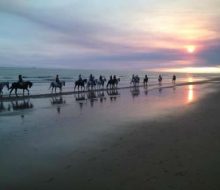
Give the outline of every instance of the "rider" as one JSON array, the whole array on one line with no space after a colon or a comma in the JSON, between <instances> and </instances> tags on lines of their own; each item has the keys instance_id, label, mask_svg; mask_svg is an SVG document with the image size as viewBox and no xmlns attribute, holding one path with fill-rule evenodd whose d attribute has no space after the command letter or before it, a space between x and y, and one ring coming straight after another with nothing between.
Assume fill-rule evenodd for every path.
<instances>
[{"instance_id":1,"label":"rider","mask_svg":"<svg viewBox=\"0 0 220 190\"><path fill-rule=\"evenodd\" d=\"M18 82L21 86L22 85L24 81L23 80L23 79L22 75L19 75L18 78Z\"/></svg>"},{"instance_id":2,"label":"rider","mask_svg":"<svg viewBox=\"0 0 220 190\"><path fill-rule=\"evenodd\" d=\"M145 78L145 80L148 81L148 77L146 73Z\"/></svg>"},{"instance_id":3,"label":"rider","mask_svg":"<svg viewBox=\"0 0 220 190\"><path fill-rule=\"evenodd\" d=\"M113 78L113 80L117 80L116 77L116 75L114 75Z\"/></svg>"},{"instance_id":4,"label":"rider","mask_svg":"<svg viewBox=\"0 0 220 190\"><path fill-rule=\"evenodd\" d=\"M61 83L59 77L59 75L56 75L56 80L55 78L56 83L60 85Z\"/></svg>"},{"instance_id":5,"label":"rider","mask_svg":"<svg viewBox=\"0 0 220 190\"><path fill-rule=\"evenodd\" d=\"M90 73L89 80L93 85L95 83L94 76L91 74Z\"/></svg>"},{"instance_id":6,"label":"rider","mask_svg":"<svg viewBox=\"0 0 220 190\"><path fill-rule=\"evenodd\" d=\"M90 74L89 79L89 80L93 82L94 78L92 74Z\"/></svg>"},{"instance_id":7,"label":"rider","mask_svg":"<svg viewBox=\"0 0 220 190\"><path fill-rule=\"evenodd\" d=\"M136 75L132 74L132 78L130 83L135 82L135 76Z\"/></svg>"},{"instance_id":8,"label":"rider","mask_svg":"<svg viewBox=\"0 0 220 190\"><path fill-rule=\"evenodd\" d=\"M162 81L162 77L163 76L159 75L158 80L160 83Z\"/></svg>"},{"instance_id":9,"label":"rider","mask_svg":"<svg viewBox=\"0 0 220 190\"><path fill-rule=\"evenodd\" d=\"M82 79L81 74L80 74L78 79L81 83Z\"/></svg>"},{"instance_id":10,"label":"rider","mask_svg":"<svg viewBox=\"0 0 220 190\"><path fill-rule=\"evenodd\" d=\"M103 81L103 79L102 75L100 75L99 80L102 81Z\"/></svg>"},{"instance_id":11,"label":"rider","mask_svg":"<svg viewBox=\"0 0 220 190\"><path fill-rule=\"evenodd\" d=\"M173 81L174 84L176 80L176 75L173 75L172 81Z\"/></svg>"}]
</instances>

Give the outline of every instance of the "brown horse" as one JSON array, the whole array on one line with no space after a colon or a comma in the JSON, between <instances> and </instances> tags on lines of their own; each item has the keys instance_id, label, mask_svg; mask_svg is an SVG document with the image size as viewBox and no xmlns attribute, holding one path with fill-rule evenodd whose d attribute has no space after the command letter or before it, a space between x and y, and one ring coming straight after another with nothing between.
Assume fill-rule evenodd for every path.
<instances>
[{"instance_id":1,"label":"brown horse","mask_svg":"<svg viewBox=\"0 0 220 190\"><path fill-rule=\"evenodd\" d=\"M31 88L33 84L33 83L29 81L24 81L26 82L23 82L19 83L21 82L16 82L12 83L11 87L8 89L12 89L10 91L9 97L14 89L15 91L16 97L17 95L17 91L18 89L22 89L23 91L23 95L24 97L24 92L25 90L28 91L28 96L29 94L29 89L27 88Z\"/></svg>"}]
</instances>

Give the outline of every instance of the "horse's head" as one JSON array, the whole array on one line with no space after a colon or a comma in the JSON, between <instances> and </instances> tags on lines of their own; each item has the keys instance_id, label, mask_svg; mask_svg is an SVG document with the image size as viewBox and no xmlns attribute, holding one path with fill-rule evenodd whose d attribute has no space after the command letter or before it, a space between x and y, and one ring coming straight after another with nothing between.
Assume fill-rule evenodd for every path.
<instances>
[{"instance_id":1,"label":"horse's head","mask_svg":"<svg viewBox=\"0 0 220 190\"><path fill-rule=\"evenodd\" d=\"M29 81L27 83L30 89L33 85L33 83Z\"/></svg>"},{"instance_id":2,"label":"horse's head","mask_svg":"<svg viewBox=\"0 0 220 190\"><path fill-rule=\"evenodd\" d=\"M87 79L84 79L83 82L86 83L87 83Z\"/></svg>"}]
</instances>

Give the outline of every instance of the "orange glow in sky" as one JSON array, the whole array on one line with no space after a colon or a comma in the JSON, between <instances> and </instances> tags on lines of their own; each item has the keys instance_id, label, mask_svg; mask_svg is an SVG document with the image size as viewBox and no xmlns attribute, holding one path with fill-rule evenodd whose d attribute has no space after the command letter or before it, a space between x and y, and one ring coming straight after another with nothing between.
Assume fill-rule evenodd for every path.
<instances>
[{"instance_id":1,"label":"orange glow in sky","mask_svg":"<svg viewBox=\"0 0 220 190\"><path fill-rule=\"evenodd\" d=\"M160 71L165 72L180 73L220 73L220 67L184 67L180 68L168 68L160 69Z\"/></svg>"},{"instance_id":2,"label":"orange glow in sky","mask_svg":"<svg viewBox=\"0 0 220 190\"><path fill-rule=\"evenodd\" d=\"M190 45L186 46L186 48L187 52L192 54L193 53L195 52L196 48L194 45Z\"/></svg>"}]
</instances>

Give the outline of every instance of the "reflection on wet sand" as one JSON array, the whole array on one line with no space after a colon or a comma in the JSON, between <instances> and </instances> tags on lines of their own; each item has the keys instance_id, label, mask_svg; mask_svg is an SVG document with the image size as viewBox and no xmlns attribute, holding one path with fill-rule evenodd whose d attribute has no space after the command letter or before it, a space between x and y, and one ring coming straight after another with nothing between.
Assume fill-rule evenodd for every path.
<instances>
[{"instance_id":1,"label":"reflection on wet sand","mask_svg":"<svg viewBox=\"0 0 220 190\"><path fill-rule=\"evenodd\" d=\"M12 107L14 111L18 110L31 109L35 106L29 101L31 100L28 99L24 100L26 99L22 100L18 101L19 100L13 101L11 103Z\"/></svg>"},{"instance_id":2,"label":"reflection on wet sand","mask_svg":"<svg viewBox=\"0 0 220 190\"><path fill-rule=\"evenodd\" d=\"M119 97L120 94L117 89L109 89L108 88L107 93L109 97L111 102L114 101L116 101L118 95Z\"/></svg>"},{"instance_id":3,"label":"reflection on wet sand","mask_svg":"<svg viewBox=\"0 0 220 190\"><path fill-rule=\"evenodd\" d=\"M97 97L98 97L101 103L104 103L102 102L107 100L106 99L105 92L103 91L98 91L97 93Z\"/></svg>"},{"instance_id":4,"label":"reflection on wet sand","mask_svg":"<svg viewBox=\"0 0 220 190\"><path fill-rule=\"evenodd\" d=\"M52 105L59 104L65 104L66 102L63 98L62 96L57 96L59 97L56 96L51 98L51 103Z\"/></svg>"},{"instance_id":5,"label":"reflection on wet sand","mask_svg":"<svg viewBox=\"0 0 220 190\"><path fill-rule=\"evenodd\" d=\"M193 85L189 85L188 88L188 93L187 102L190 103L194 100L194 91L193 90L194 86Z\"/></svg>"},{"instance_id":6,"label":"reflection on wet sand","mask_svg":"<svg viewBox=\"0 0 220 190\"><path fill-rule=\"evenodd\" d=\"M110 101L115 101L120 94L119 93L117 89L110 89L105 92L104 90L96 91L90 90L92 91L80 93L74 94L75 101L79 103L80 109L82 109L84 104L87 104L85 103L89 102L91 107L93 107L95 102L99 102L101 103L106 102L107 98L106 97L106 92L110 99Z\"/></svg>"},{"instance_id":7,"label":"reflection on wet sand","mask_svg":"<svg viewBox=\"0 0 220 190\"><path fill-rule=\"evenodd\" d=\"M147 97L148 94L148 86L144 86L144 92Z\"/></svg>"},{"instance_id":8,"label":"reflection on wet sand","mask_svg":"<svg viewBox=\"0 0 220 190\"><path fill-rule=\"evenodd\" d=\"M56 96L52 97L50 101L51 103L51 105L58 105L56 109L57 109L57 113L60 114L61 110L61 109L60 105L65 104L66 104L66 100L60 95L61 96Z\"/></svg>"},{"instance_id":9,"label":"reflection on wet sand","mask_svg":"<svg viewBox=\"0 0 220 190\"><path fill-rule=\"evenodd\" d=\"M137 86L132 88L131 87L130 91L133 98L134 98L140 95L140 88Z\"/></svg>"},{"instance_id":10,"label":"reflection on wet sand","mask_svg":"<svg viewBox=\"0 0 220 190\"><path fill-rule=\"evenodd\" d=\"M0 112L10 111L11 107L9 103L6 109L6 107L4 103L4 102L1 101L0 104Z\"/></svg>"}]
</instances>

